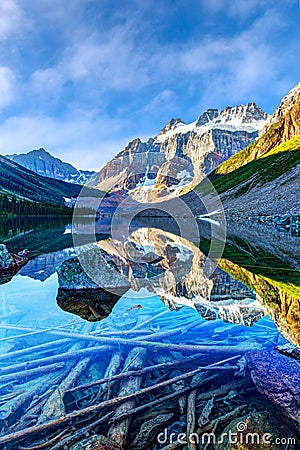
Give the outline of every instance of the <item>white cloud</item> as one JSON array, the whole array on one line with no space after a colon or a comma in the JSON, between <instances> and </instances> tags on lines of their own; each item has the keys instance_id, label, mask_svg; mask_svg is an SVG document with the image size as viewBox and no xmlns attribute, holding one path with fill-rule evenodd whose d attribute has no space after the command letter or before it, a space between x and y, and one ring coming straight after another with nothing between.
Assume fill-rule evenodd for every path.
<instances>
[{"instance_id":1,"label":"white cloud","mask_svg":"<svg viewBox=\"0 0 300 450\"><path fill-rule=\"evenodd\" d=\"M0 39L4 39L8 37L11 33L15 31L19 28L21 20L21 12L18 6L16 1L12 0L1 0L0 5Z\"/></svg>"},{"instance_id":2,"label":"white cloud","mask_svg":"<svg viewBox=\"0 0 300 450\"><path fill-rule=\"evenodd\" d=\"M95 169L97 170L125 146L131 137L123 131L123 136L119 137L121 134L120 127L124 125L115 120L110 120L106 118L96 118L91 114L84 111L78 111L62 119L44 116L17 116L8 118L0 127L0 154L23 153L38 148L43 147L52 153L68 162L72 163L77 167L83 169Z\"/></svg>"},{"instance_id":3,"label":"white cloud","mask_svg":"<svg viewBox=\"0 0 300 450\"><path fill-rule=\"evenodd\" d=\"M206 13L213 14L220 13L225 14L238 20L251 16L255 16L259 7L259 11L260 10L265 7L269 6L271 9L274 5L274 0L216 0L209 0L211 1L202 0L202 6Z\"/></svg>"},{"instance_id":4,"label":"white cloud","mask_svg":"<svg viewBox=\"0 0 300 450\"><path fill-rule=\"evenodd\" d=\"M7 67L3 66L1 67L0 68L0 110L4 108L11 103L15 95L16 85L16 79L14 74L12 70Z\"/></svg>"},{"instance_id":5,"label":"white cloud","mask_svg":"<svg viewBox=\"0 0 300 450\"><path fill-rule=\"evenodd\" d=\"M31 86L34 91L42 95L46 96L50 94L58 94L62 91L64 80L63 74L53 68L49 68L44 70L38 70L33 73L31 79Z\"/></svg>"},{"instance_id":6,"label":"white cloud","mask_svg":"<svg viewBox=\"0 0 300 450\"><path fill-rule=\"evenodd\" d=\"M274 29L283 29L285 25L278 14L274 11L268 11L265 15L257 19L246 29L240 33L226 37L207 36L202 42L198 42L178 53L177 58L178 65L190 80L190 84L194 84L196 75L202 78L204 87L202 95L202 101L209 101L211 106L218 106L220 101L231 102L239 101L241 97L252 100L255 93L262 93L264 89L270 89L271 84L275 92L278 87L277 82L281 83L285 74L281 73L282 62L279 54L275 53L269 38Z\"/></svg>"},{"instance_id":7,"label":"white cloud","mask_svg":"<svg viewBox=\"0 0 300 450\"><path fill-rule=\"evenodd\" d=\"M157 95L147 104L145 106L143 109L146 112L155 113L158 111L156 110L165 111L170 111L176 107L177 99L175 92L171 90L166 89L162 91Z\"/></svg>"},{"instance_id":8,"label":"white cloud","mask_svg":"<svg viewBox=\"0 0 300 450\"><path fill-rule=\"evenodd\" d=\"M274 31L282 30L284 23L277 7L266 9L266 5L274 5L274 0L204 0L203 29L192 24L187 40L183 29L180 42L165 24L182 10L179 2L175 2L171 12L166 2L131 0L126 6L113 6L107 1L73 0L67 8L62 0L18 0L0 0L0 38L8 36L25 23L26 38L7 47L7 58L13 58L2 63L6 66L0 69L0 109L10 104L16 97L16 91L24 94L17 98L14 115L0 126L0 149L2 153L28 150L43 146L82 168L98 167L123 148L131 137L131 129L138 135L158 132L166 115L184 115L194 118L202 112L203 105L219 107L221 102L235 103L244 98L251 101L256 93L284 92L287 85L288 71L284 74L283 53L275 52ZM205 21L214 19L214 13L226 14L227 25L236 19L239 23L230 30L224 26L224 33L214 25L209 30ZM16 69L18 84L14 75L7 65ZM283 51L285 58L291 46ZM90 112L74 110L74 106ZM192 2L198 9L197 0ZM292 61L294 57L288 56L287 60ZM52 40L54 34L60 37Z\"/></svg>"}]
</instances>

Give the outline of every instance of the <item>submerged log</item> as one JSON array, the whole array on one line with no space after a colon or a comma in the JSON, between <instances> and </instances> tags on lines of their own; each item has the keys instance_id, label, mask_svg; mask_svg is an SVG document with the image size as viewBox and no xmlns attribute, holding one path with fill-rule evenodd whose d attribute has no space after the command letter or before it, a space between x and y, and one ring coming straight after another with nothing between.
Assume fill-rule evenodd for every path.
<instances>
[{"instance_id":1,"label":"submerged log","mask_svg":"<svg viewBox=\"0 0 300 450\"><path fill-rule=\"evenodd\" d=\"M158 414L153 418L143 423L139 432L135 438L130 448L140 450L148 448L149 443L153 440L164 424L174 417L173 412L168 414Z\"/></svg>"},{"instance_id":2,"label":"submerged log","mask_svg":"<svg viewBox=\"0 0 300 450\"><path fill-rule=\"evenodd\" d=\"M14 378L14 374L18 374L20 371L24 371L22 376L26 376L30 369L38 368L46 365L53 364L61 362L69 361L73 359L77 359L83 356L97 354L101 352L106 351L111 348L107 346L96 346L98 347L85 348L80 350L67 352L62 354L36 359L38 360L26 361L26 362L13 365L2 368L0 368L0 382L6 381ZM9 376L10 373L11 378Z\"/></svg>"},{"instance_id":3,"label":"submerged log","mask_svg":"<svg viewBox=\"0 0 300 450\"><path fill-rule=\"evenodd\" d=\"M231 346L199 345L177 344L162 343L142 340L142 339L138 341L119 338L100 337L84 334L63 332L59 331L49 331L49 334L60 337L93 342L97 342L103 344L118 345L122 345L126 347L134 347L138 344L139 347L143 347L151 349L156 349L157 348L185 352L221 353L228 354L245 353L245 352L262 349L260 345L240 345ZM27 330L33 331L34 329L27 327ZM0 325L0 328L6 328L6 326Z\"/></svg>"},{"instance_id":4,"label":"submerged log","mask_svg":"<svg viewBox=\"0 0 300 450\"><path fill-rule=\"evenodd\" d=\"M216 379L215 375L213 375L195 383L196 384L191 384L180 390L171 393L160 398L132 409L128 412L124 413L120 416L113 417L110 421L111 422L122 420L133 415L138 414L146 409L149 409L171 399L189 392L194 389L204 385Z\"/></svg>"},{"instance_id":5,"label":"submerged log","mask_svg":"<svg viewBox=\"0 0 300 450\"><path fill-rule=\"evenodd\" d=\"M18 372L6 375L4 375L0 377L0 381L1 383L9 381L15 382L21 380L27 379L32 377L41 375L45 373L49 373L51 371L56 371L66 366L63 362L59 364L56 363L47 365L41 367L37 367L33 369L25 371Z\"/></svg>"},{"instance_id":6,"label":"submerged log","mask_svg":"<svg viewBox=\"0 0 300 450\"><path fill-rule=\"evenodd\" d=\"M75 392L79 390L85 389L96 386L100 384L134 376L144 375L145 374L150 373L156 370L170 370L180 366L187 365L192 362L198 359L203 357L202 353L197 355L189 356L176 361L163 363L152 366L147 367L140 370L134 371L130 371L119 374L109 378L104 378L100 380L75 387L66 391L67 393L71 393ZM219 367L220 364L224 364L237 359L241 357L238 355L233 357L211 364L207 366L202 366L202 370L234 370L238 369L239 366Z\"/></svg>"},{"instance_id":7,"label":"submerged log","mask_svg":"<svg viewBox=\"0 0 300 450\"><path fill-rule=\"evenodd\" d=\"M197 391L196 389L192 391L191 391L188 396L187 417L187 437L191 436L195 429L196 417L196 401ZM188 449L191 450L196 450L196 444L188 439Z\"/></svg>"},{"instance_id":8,"label":"submerged log","mask_svg":"<svg viewBox=\"0 0 300 450\"><path fill-rule=\"evenodd\" d=\"M86 357L79 361L61 381L59 385L50 396L43 408L42 412L39 418L38 423L42 423L48 420L58 418L66 414L64 400L63 402L64 391L71 386L85 369L90 362L90 358Z\"/></svg>"},{"instance_id":9,"label":"submerged log","mask_svg":"<svg viewBox=\"0 0 300 450\"><path fill-rule=\"evenodd\" d=\"M104 379L110 379L114 377L117 373L122 361L122 352L120 351L115 353L114 353L112 357L104 375ZM110 396L110 391L113 384L113 380L109 382L103 383L97 393L95 400L98 404L100 396L102 393L103 395L102 400L108 400Z\"/></svg>"},{"instance_id":10,"label":"submerged log","mask_svg":"<svg viewBox=\"0 0 300 450\"><path fill-rule=\"evenodd\" d=\"M170 312L169 309L166 309L161 312L143 322L138 324L134 327L133 326L133 330L138 330L142 328L146 325L150 325L148 324L163 316Z\"/></svg>"},{"instance_id":11,"label":"submerged log","mask_svg":"<svg viewBox=\"0 0 300 450\"><path fill-rule=\"evenodd\" d=\"M200 428L207 424L210 420L210 416L214 407L214 399L213 397L209 399L202 410L200 415L198 419L198 425Z\"/></svg>"},{"instance_id":12,"label":"submerged log","mask_svg":"<svg viewBox=\"0 0 300 450\"><path fill-rule=\"evenodd\" d=\"M118 422L116 425L112 425L109 430L108 437L114 441L122 447L126 446L127 437L129 430L130 422L130 418L127 418L122 421ZM130 351L126 360L125 365L125 370L129 371L141 369L145 363L146 357L146 349L137 347ZM130 378L128 378L122 382L119 393L119 397L128 396L128 394L135 393L139 390L142 382L142 376L133 376ZM133 396L130 400L120 405L116 410L116 414L120 415L135 407L135 400Z\"/></svg>"}]
</instances>

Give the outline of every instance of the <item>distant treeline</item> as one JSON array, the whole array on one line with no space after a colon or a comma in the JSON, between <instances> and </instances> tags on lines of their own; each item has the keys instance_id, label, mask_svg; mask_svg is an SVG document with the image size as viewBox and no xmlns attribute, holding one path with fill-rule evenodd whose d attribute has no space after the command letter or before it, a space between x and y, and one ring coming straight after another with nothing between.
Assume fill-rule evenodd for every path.
<instances>
[{"instance_id":1,"label":"distant treeline","mask_svg":"<svg viewBox=\"0 0 300 450\"><path fill-rule=\"evenodd\" d=\"M47 202L35 202L17 198L17 197L4 194L0 194L0 216L12 216L10 217L24 216L72 216L73 209L63 205L59 205Z\"/></svg>"},{"instance_id":2,"label":"distant treeline","mask_svg":"<svg viewBox=\"0 0 300 450\"><path fill-rule=\"evenodd\" d=\"M41 216L54 216L52 217L63 216L72 217L74 209L73 207L68 207L64 205L55 204L48 202L36 202L30 201L23 199L18 198L15 196L3 194L0 194L0 216L9 217L34 216L36 217ZM76 208L77 215L87 216L88 215L95 215L95 210L88 208L80 207L82 208Z\"/></svg>"}]
</instances>

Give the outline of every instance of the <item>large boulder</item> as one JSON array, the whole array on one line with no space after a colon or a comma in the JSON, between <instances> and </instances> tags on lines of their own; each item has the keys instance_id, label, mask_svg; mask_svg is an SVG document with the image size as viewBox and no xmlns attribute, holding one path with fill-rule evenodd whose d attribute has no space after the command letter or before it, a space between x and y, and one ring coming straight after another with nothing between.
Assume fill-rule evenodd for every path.
<instances>
[{"instance_id":1,"label":"large boulder","mask_svg":"<svg viewBox=\"0 0 300 450\"><path fill-rule=\"evenodd\" d=\"M120 295L113 293L101 288L95 289L83 289L79 290L63 289L59 288L56 300L59 307L65 311L79 316L84 319L92 322L101 320L107 317L111 312L113 308L120 298L123 292L120 292Z\"/></svg>"},{"instance_id":2,"label":"large boulder","mask_svg":"<svg viewBox=\"0 0 300 450\"><path fill-rule=\"evenodd\" d=\"M253 381L260 393L264 395L281 410L282 414L294 420L300 425L300 363L292 358L282 355L275 351L259 351L248 354L248 358L252 367L251 376Z\"/></svg>"},{"instance_id":3,"label":"large boulder","mask_svg":"<svg viewBox=\"0 0 300 450\"><path fill-rule=\"evenodd\" d=\"M125 293L130 288L130 284L125 276L121 272L120 268L121 264L117 265L111 256L97 246L86 247L76 256L65 261L57 267L59 285L60 289L71 290L103 289L119 294Z\"/></svg>"}]
</instances>

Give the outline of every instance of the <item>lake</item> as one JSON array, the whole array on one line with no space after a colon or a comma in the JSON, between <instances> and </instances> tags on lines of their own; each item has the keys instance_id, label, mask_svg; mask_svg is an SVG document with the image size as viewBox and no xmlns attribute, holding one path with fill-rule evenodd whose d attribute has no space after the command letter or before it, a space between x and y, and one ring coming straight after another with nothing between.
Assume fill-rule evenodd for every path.
<instances>
[{"instance_id":1,"label":"lake","mask_svg":"<svg viewBox=\"0 0 300 450\"><path fill-rule=\"evenodd\" d=\"M300 435L299 358L299 302L300 294L299 237L288 230L278 229L272 224L249 222L228 224L226 244L220 258L207 259L209 236L204 232L199 241L184 239L166 218L133 221L129 234L124 232L122 218L114 225L118 232L113 235L109 218L98 218L94 235L88 219L71 224L63 220L23 219L0 222L1 243L5 243L9 251L15 253L25 248L29 249L29 262L14 276L3 275L0 281L0 403L1 449L121 449L254 449L267 448L298 449ZM105 279L105 289L78 290L69 275L77 263L81 247L96 257L79 259L85 271L93 267L94 282ZM99 257L102 263L94 267Z\"/></svg>"}]
</instances>

